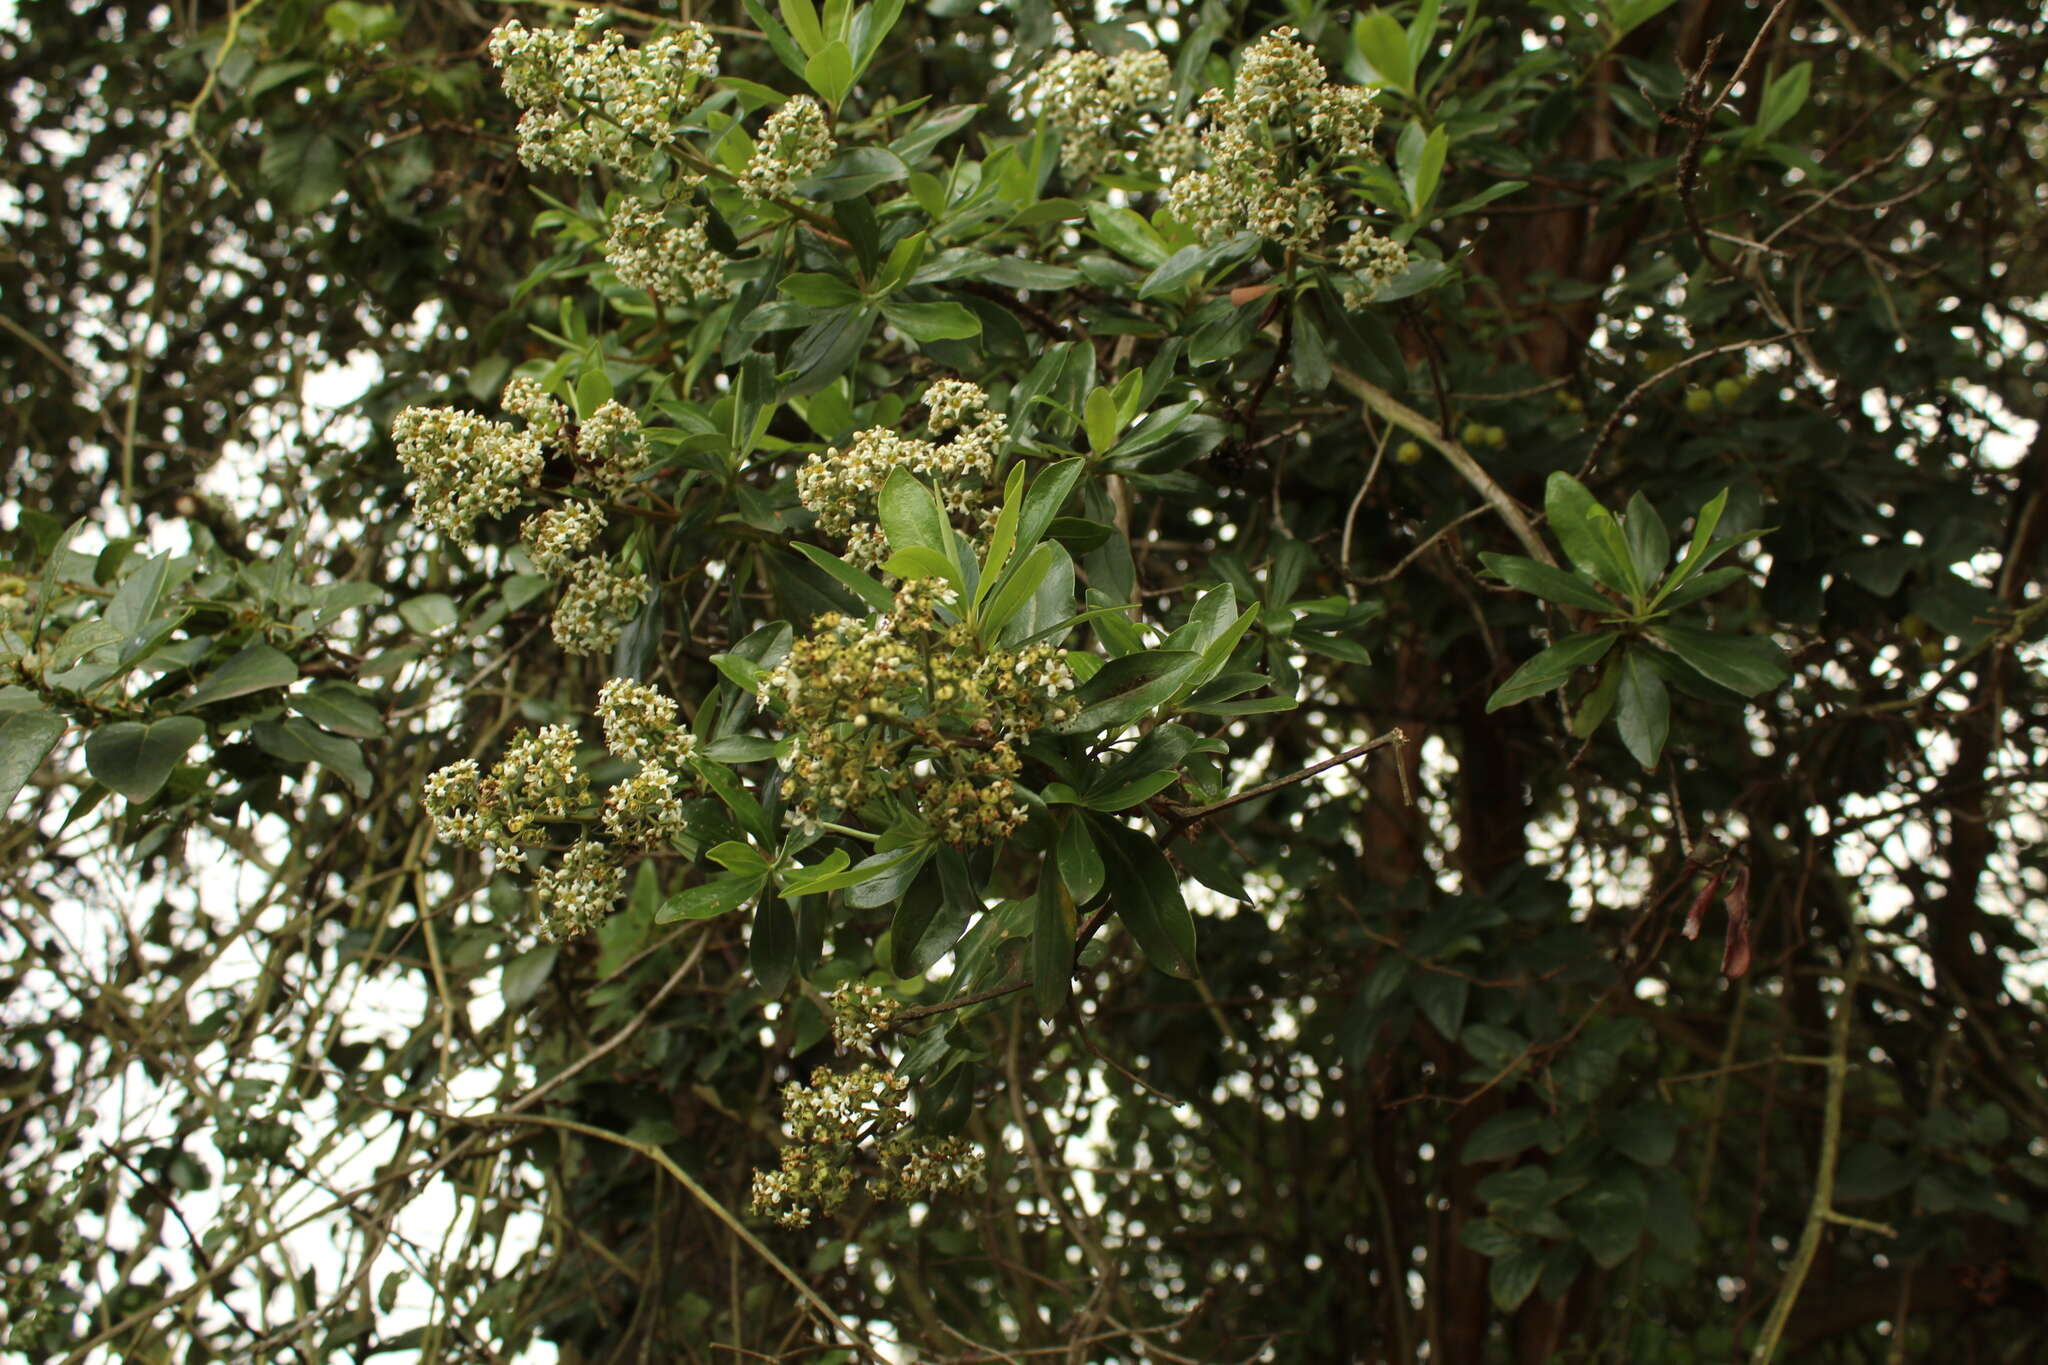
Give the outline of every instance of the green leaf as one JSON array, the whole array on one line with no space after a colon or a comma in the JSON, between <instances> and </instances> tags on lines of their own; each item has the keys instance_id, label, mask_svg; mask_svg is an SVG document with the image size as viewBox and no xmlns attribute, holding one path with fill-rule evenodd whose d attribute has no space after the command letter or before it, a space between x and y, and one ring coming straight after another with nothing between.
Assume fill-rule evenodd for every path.
<instances>
[{"instance_id":1,"label":"green leaf","mask_svg":"<svg viewBox=\"0 0 2048 1365\"><path fill-rule=\"evenodd\" d=\"M891 299L881 304L882 314L905 335L918 342L973 338L980 335L982 329L979 317L963 305L955 302L916 303Z\"/></svg>"},{"instance_id":2,"label":"green leaf","mask_svg":"<svg viewBox=\"0 0 2048 1365\"><path fill-rule=\"evenodd\" d=\"M1646 770L1655 767L1668 736L1669 722L1669 700L1666 685L1639 649L1630 649L1621 657L1615 715L1617 727L1628 750Z\"/></svg>"},{"instance_id":3,"label":"green leaf","mask_svg":"<svg viewBox=\"0 0 2048 1365\"><path fill-rule=\"evenodd\" d=\"M503 1007L507 1015L519 1009L535 997L551 975L560 952L559 945L550 943L540 945L521 953L505 964L501 974L500 993Z\"/></svg>"},{"instance_id":4,"label":"green leaf","mask_svg":"<svg viewBox=\"0 0 2048 1365\"><path fill-rule=\"evenodd\" d=\"M1781 664L1782 654L1776 645L1763 639L1736 636L1671 625L1653 626L1650 635L1670 648L1680 658L1711 681L1747 697L1778 688L1790 676Z\"/></svg>"},{"instance_id":5,"label":"green leaf","mask_svg":"<svg viewBox=\"0 0 2048 1365\"><path fill-rule=\"evenodd\" d=\"M889 590L870 575L817 546L799 542L793 548L844 586L869 607L879 611L889 611L893 605L893 597Z\"/></svg>"},{"instance_id":6,"label":"green leaf","mask_svg":"<svg viewBox=\"0 0 2048 1365\"><path fill-rule=\"evenodd\" d=\"M845 899L854 908L877 908L891 904L904 895L934 851L932 843L918 843L901 848L877 852L856 863L849 873L860 873L860 880L852 884Z\"/></svg>"},{"instance_id":7,"label":"green leaf","mask_svg":"<svg viewBox=\"0 0 2048 1365\"><path fill-rule=\"evenodd\" d=\"M1724 489L1703 506L1697 516L1688 549L1678 565L1665 580L1652 604L1661 603L1696 573L1707 566L1709 550L1714 546L1713 534L1724 511L1729 497L1729 489Z\"/></svg>"},{"instance_id":8,"label":"green leaf","mask_svg":"<svg viewBox=\"0 0 2048 1365\"><path fill-rule=\"evenodd\" d=\"M1410 52L1407 33L1390 12L1377 9L1360 17L1354 25L1353 37L1356 50L1378 80L1404 93L1414 94L1415 64Z\"/></svg>"},{"instance_id":9,"label":"green leaf","mask_svg":"<svg viewBox=\"0 0 2048 1365\"><path fill-rule=\"evenodd\" d=\"M771 894L763 897L756 910L749 938L749 967L764 992L771 996L781 996L795 970L797 957L797 932L793 914L786 902Z\"/></svg>"},{"instance_id":10,"label":"green leaf","mask_svg":"<svg viewBox=\"0 0 2048 1365\"><path fill-rule=\"evenodd\" d=\"M1612 615L1621 610L1619 605L1602 595L1591 583L1575 574L1528 558L1482 551L1480 558L1489 570L1512 586L1557 604Z\"/></svg>"},{"instance_id":11,"label":"green leaf","mask_svg":"<svg viewBox=\"0 0 2048 1365\"><path fill-rule=\"evenodd\" d=\"M936 578L951 583L958 589L959 572L950 559L939 551L920 545L911 545L894 551L882 567L885 572L902 579L917 579Z\"/></svg>"},{"instance_id":12,"label":"green leaf","mask_svg":"<svg viewBox=\"0 0 2048 1365\"><path fill-rule=\"evenodd\" d=\"M1648 1194L1639 1175L1626 1168L1610 1173L1595 1185L1566 1201L1561 1210L1586 1249L1600 1267L1612 1269L1637 1251L1648 1223Z\"/></svg>"},{"instance_id":13,"label":"green leaf","mask_svg":"<svg viewBox=\"0 0 2048 1365\"><path fill-rule=\"evenodd\" d=\"M1583 701L1571 722L1571 732L1575 738L1582 740L1590 738L1611 713L1618 690L1621 672L1617 659L1610 659L1602 672L1600 680Z\"/></svg>"},{"instance_id":14,"label":"green leaf","mask_svg":"<svg viewBox=\"0 0 2048 1365\"><path fill-rule=\"evenodd\" d=\"M964 858L956 849L940 847L935 858L925 864L904 895L891 925L891 969L900 979L922 975L955 948L981 901L973 893Z\"/></svg>"},{"instance_id":15,"label":"green leaf","mask_svg":"<svg viewBox=\"0 0 2048 1365\"><path fill-rule=\"evenodd\" d=\"M815 272L786 275L777 286L780 292L809 307L825 308L844 307L860 302L861 294L851 283L835 275Z\"/></svg>"},{"instance_id":16,"label":"green leaf","mask_svg":"<svg viewBox=\"0 0 2048 1365\"><path fill-rule=\"evenodd\" d=\"M1077 926L1074 902L1063 885L1054 858L1042 861L1034 902L1033 929L1031 949L1034 999L1041 1019L1052 1019L1065 1008L1072 984Z\"/></svg>"},{"instance_id":17,"label":"green leaf","mask_svg":"<svg viewBox=\"0 0 2048 1365\"><path fill-rule=\"evenodd\" d=\"M1002 629L1049 578L1056 556L1056 549L1051 544L1039 544L1020 562L1014 565L1007 578L976 620L983 639L999 634Z\"/></svg>"},{"instance_id":18,"label":"green leaf","mask_svg":"<svg viewBox=\"0 0 2048 1365\"><path fill-rule=\"evenodd\" d=\"M1811 84L1812 62L1802 61L1787 69L1767 85L1760 105L1758 122L1744 138L1751 145L1759 144L1771 137L1803 108L1808 98Z\"/></svg>"},{"instance_id":19,"label":"green leaf","mask_svg":"<svg viewBox=\"0 0 2048 1365\"><path fill-rule=\"evenodd\" d=\"M779 0L778 11L789 32L804 53L811 54L818 52L825 46L826 41L812 0Z\"/></svg>"},{"instance_id":20,"label":"green leaf","mask_svg":"<svg viewBox=\"0 0 2048 1365\"><path fill-rule=\"evenodd\" d=\"M1201 662L1201 656L1190 651L1149 650L1111 660L1073 694L1082 707L1075 715L1048 728L1059 734L1084 734L1126 726L1166 702Z\"/></svg>"},{"instance_id":21,"label":"green leaf","mask_svg":"<svg viewBox=\"0 0 2048 1365\"><path fill-rule=\"evenodd\" d=\"M1174 870L1152 839L1113 820L1100 818L1094 825L1095 842L1101 853L1115 911L1154 968L1170 975L1192 979L1196 974L1196 931Z\"/></svg>"},{"instance_id":22,"label":"green leaf","mask_svg":"<svg viewBox=\"0 0 2048 1365\"><path fill-rule=\"evenodd\" d=\"M1602 1133L1609 1143L1631 1159L1647 1167L1659 1167L1669 1164L1676 1151L1678 1125L1676 1116L1669 1106L1654 1102L1642 1102L1602 1119Z\"/></svg>"},{"instance_id":23,"label":"green leaf","mask_svg":"<svg viewBox=\"0 0 2048 1365\"><path fill-rule=\"evenodd\" d=\"M1467 1141L1459 1159L1467 1164L1493 1161L1514 1155L1541 1142L1549 1126L1549 1117L1536 1109L1516 1109L1496 1116L1481 1124Z\"/></svg>"},{"instance_id":24,"label":"green leaf","mask_svg":"<svg viewBox=\"0 0 2048 1365\"><path fill-rule=\"evenodd\" d=\"M1601 583L1634 601L1641 592L1621 529L1610 512L1599 504L1578 480L1560 471L1551 473L1546 486L1546 515L1552 530L1574 564Z\"/></svg>"},{"instance_id":25,"label":"green leaf","mask_svg":"<svg viewBox=\"0 0 2048 1365\"><path fill-rule=\"evenodd\" d=\"M953 533L941 507L932 490L901 465L890 472L878 499L879 518L892 550L922 547L949 556Z\"/></svg>"},{"instance_id":26,"label":"green leaf","mask_svg":"<svg viewBox=\"0 0 2048 1365\"><path fill-rule=\"evenodd\" d=\"M1409 990L1422 1014L1444 1039L1455 1041L1460 1034L1470 991L1470 982L1466 977L1438 971L1420 970L1411 981Z\"/></svg>"},{"instance_id":27,"label":"green leaf","mask_svg":"<svg viewBox=\"0 0 2048 1365\"><path fill-rule=\"evenodd\" d=\"M845 43L834 41L807 59L804 80L835 113L854 84L853 55Z\"/></svg>"},{"instance_id":28,"label":"green leaf","mask_svg":"<svg viewBox=\"0 0 2048 1365\"><path fill-rule=\"evenodd\" d=\"M1067 820L1059 834L1056 848L1060 879L1077 905L1086 905L1101 891L1105 880L1104 863L1085 819L1077 814Z\"/></svg>"},{"instance_id":29,"label":"green leaf","mask_svg":"<svg viewBox=\"0 0 2048 1365\"><path fill-rule=\"evenodd\" d=\"M1096 202L1089 205L1088 214L1092 228L1103 243L1127 259L1153 270L1164 264L1171 254L1159 232L1143 216L1128 208L1119 208Z\"/></svg>"},{"instance_id":30,"label":"green leaf","mask_svg":"<svg viewBox=\"0 0 2048 1365\"><path fill-rule=\"evenodd\" d=\"M655 916L655 923L709 919L739 909L753 899L767 883L766 866L756 873L715 878L666 898Z\"/></svg>"},{"instance_id":31,"label":"green leaf","mask_svg":"<svg viewBox=\"0 0 2048 1365\"><path fill-rule=\"evenodd\" d=\"M1085 461L1076 457L1046 467L1033 481L1025 500L1017 532L1016 542L1019 550L1034 546L1042 539L1084 471Z\"/></svg>"},{"instance_id":32,"label":"green leaf","mask_svg":"<svg viewBox=\"0 0 2048 1365\"><path fill-rule=\"evenodd\" d=\"M322 728L336 734L357 738L377 738L386 732L379 710L359 689L336 683L323 683L306 691L287 695L286 702L292 709Z\"/></svg>"},{"instance_id":33,"label":"green leaf","mask_svg":"<svg viewBox=\"0 0 2048 1365\"><path fill-rule=\"evenodd\" d=\"M737 820L745 831L763 846L773 846L776 841L773 829L758 801L730 769L721 764L693 757L689 763Z\"/></svg>"},{"instance_id":34,"label":"green leaf","mask_svg":"<svg viewBox=\"0 0 2048 1365\"><path fill-rule=\"evenodd\" d=\"M0 815L4 815L20 791L69 728L63 718L36 704L0 711Z\"/></svg>"},{"instance_id":35,"label":"green leaf","mask_svg":"<svg viewBox=\"0 0 2048 1365\"><path fill-rule=\"evenodd\" d=\"M1534 1289L1543 1272L1545 1253L1540 1243L1523 1239L1514 1249L1492 1259L1489 1270L1489 1291L1495 1306L1504 1313L1513 1313Z\"/></svg>"},{"instance_id":36,"label":"green leaf","mask_svg":"<svg viewBox=\"0 0 2048 1365\"><path fill-rule=\"evenodd\" d=\"M260 641L249 644L206 677L182 702L182 709L191 709L228 699L288 685L299 677L297 667L290 658L276 648Z\"/></svg>"},{"instance_id":37,"label":"green leaf","mask_svg":"<svg viewBox=\"0 0 2048 1365\"><path fill-rule=\"evenodd\" d=\"M1492 694L1485 707L1488 713L1542 694L1562 685L1575 671L1593 664L1605 655L1619 637L1613 633L1589 632L1571 636L1542 651L1524 664Z\"/></svg>"},{"instance_id":38,"label":"green leaf","mask_svg":"<svg viewBox=\"0 0 2048 1365\"><path fill-rule=\"evenodd\" d=\"M1025 464L1021 460L1013 465L1005 480L1002 502L989 538L972 606L979 606L993 590L1015 547L1017 529L1021 517L1026 475Z\"/></svg>"},{"instance_id":39,"label":"green leaf","mask_svg":"<svg viewBox=\"0 0 2048 1365\"><path fill-rule=\"evenodd\" d=\"M177 716L150 723L118 722L98 728L87 739L84 751L91 776L134 803L147 802L160 791L177 765L205 733L205 724L195 717Z\"/></svg>"},{"instance_id":40,"label":"green leaf","mask_svg":"<svg viewBox=\"0 0 2048 1365\"><path fill-rule=\"evenodd\" d=\"M1099 386L1090 391L1084 403L1083 424L1091 450L1099 455L1107 451L1115 444L1120 428L1118 407L1111 389Z\"/></svg>"},{"instance_id":41,"label":"green leaf","mask_svg":"<svg viewBox=\"0 0 2048 1365\"><path fill-rule=\"evenodd\" d=\"M1644 495L1639 492L1633 495L1628 505L1623 525L1627 546L1639 581L1645 584L1654 583L1671 564L1669 535L1662 519Z\"/></svg>"},{"instance_id":42,"label":"green leaf","mask_svg":"<svg viewBox=\"0 0 2048 1365\"><path fill-rule=\"evenodd\" d=\"M1410 163L1402 168L1402 183L1407 195L1412 217L1422 219L1437 190L1447 154L1448 136L1444 127L1440 125L1428 132Z\"/></svg>"}]
</instances>

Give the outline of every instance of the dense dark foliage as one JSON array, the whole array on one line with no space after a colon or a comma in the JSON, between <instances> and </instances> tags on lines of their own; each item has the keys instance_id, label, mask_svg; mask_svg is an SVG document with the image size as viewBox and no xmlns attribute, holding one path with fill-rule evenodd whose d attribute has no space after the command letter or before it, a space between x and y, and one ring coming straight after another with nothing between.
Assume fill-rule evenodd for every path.
<instances>
[{"instance_id":1,"label":"dense dark foliage","mask_svg":"<svg viewBox=\"0 0 2048 1365\"><path fill-rule=\"evenodd\" d=\"M621 170L526 169L488 45L498 13L451 3L80 8L28 0L0 45L0 506L16 542L0 572L0 944L4 1348L40 1360L647 1359L1579 1362L2031 1360L2048 1351L2043 661L2045 22L2036 6L1677 3L1344 7L942 3L604 10L629 46L703 20L723 58L662 157ZM942 837L937 798L891 790L812 829L783 821L798 711L758 684L838 612L874 624L892 604L799 496L797 471L871 427L918 434L933 380L977 383L1003 415L1013 536L938 511L907 474L875 491L891 577L956 579L969 643L930 670L1045 637L1074 652L1080 712L1018 725L1016 830L1000 841ZM473 545L421 529L390 428L408 403L499 413L512 374L542 383L582 428L611 399L642 422L651 468L618 484L567 435L545 443L531 505L607 512L596 551L648 581L615 649L566 654L556 587L509 515L478 522ZM1380 110L1376 161L1302 164L1337 209L1329 234L1198 233L1168 210L1180 129L1282 23ZM909 1079L918 1141L963 1138L985 1165L963 1189L854 1197L798 1229L753 1217L748 1192L798 1130L785 1084L867 1059ZM542 725L578 726L591 801L543 820L533 868L459 849L421 806L427 776ZM591 718L608 678L658 685L693 733L678 827L639 843L598 835L601 801L635 770ZM628 198L674 192L671 223L702 223L726 296L653 300L605 248ZM1083 51L1164 53L1169 87L1114 114L1121 144L1060 120L1032 74ZM891 734L903 768L994 752L925 680L815 742ZM833 113L835 157L785 193L743 192L764 115L807 90ZM587 836L625 885L595 933L548 942L550 878ZM903 1011L869 1049L836 1050L827 1016L864 982ZM1333 247L1359 221L1407 248L1391 283L1351 275ZM303 386L330 363L368 354L380 376L333 421ZM864 1132L836 1158L871 1175L881 1144Z\"/></svg>"}]
</instances>

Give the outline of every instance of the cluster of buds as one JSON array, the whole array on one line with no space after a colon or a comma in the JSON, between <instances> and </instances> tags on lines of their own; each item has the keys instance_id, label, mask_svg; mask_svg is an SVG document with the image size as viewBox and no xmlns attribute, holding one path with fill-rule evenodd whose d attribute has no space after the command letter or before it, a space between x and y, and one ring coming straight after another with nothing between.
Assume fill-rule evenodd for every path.
<instances>
[{"instance_id":1,"label":"cluster of buds","mask_svg":"<svg viewBox=\"0 0 2048 1365\"><path fill-rule=\"evenodd\" d=\"M923 819L941 841L957 846L982 845L1011 835L1027 817L1014 786L1022 767L1017 747L1033 732L1068 715L1073 678L1062 651L1046 643L1015 651L983 648L967 624L940 615L955 597L951 588L932 578L901 583L890 612L865 621L827 613L759 685L760 704L777 708L794 739L786 761L794 800L789 819L811 829L832 812L858 812L886 801Z\"/></svg>"},{"instance_id":2,"label":"cluster of buds","mask_svg":"<svg viewBox=\"0 0 2048 1365\"><path fill-rule=\"evenodd\" d=\"M757 1172L752 1185L751 1212L788 1227L803 1227L819 1214L832 1214L860 1187L876 1198L919 1198L963 1186L979 1173L979 1152L960 1138L924 1138L910 1129L909 1082L896 1073L868 1063L841 1074L819 1067L806 1084L791 1081L784 1089L785 1120L790 1137L776 1170ZM866 1179L857 1168L863 1143L871 1141Z\"/></svg>"},{"instance_id":3,"label":"cluster of buds","mask_svg":"<svg viewBox=\"0 0 2048 1365\"><path fill-rule=\"evenodd\" d=\"M530 168L587 172L604 166L642 179L655 172L660 154L678 142L681 120L693 108L718 70L718 51L706 29L694 23L634 48L616 31L607 29L604 9L592 6L571 29L530 29L514 18L500 25L489 42L489 56L502 69L505 92L524 110L518 126L519 156Z\"/></svg>"},{"instance_id":4,"label":"cluster of buds","mask_svg":"<svg viewBox=\"0 0 2048 1365\"><path fill-rule=\"evenodd\" d=\"M1210 168L1176 175L1168 194L1167 209L1208 242L1248 232L1297 250L1320 253L1336 210L1327 191L1335 172L1376 156L1372 141L1380 113L1365 88L1332 84L1322 63L1290 27L1282 27L1253 44L1242 60L1231 91L1209 90L1199 103L1207 119L1199 144ZM1405 265L1403 248L1368 227L1357 226L1334 253L1338 265L1360 273L1359 296L1376 289Z\"/></svg>"},{"instance_id":5,"label":"cluster of buds","mask_svg":"<svg viewBox=\"0 0 2048 1365\"><path fill-rule=\"evenodd\" d=\"M591 799L588 777L577 761L578 740L574 727L552 724L535 733L521 730L486 776L475 761L466 758L430 774L423 788L423 803L442 841L489 852L508 860L545 841L546 824L578 818Z\"/></svg>"},{"instance_id":6,"label":"cluster of buds","mask_svg":"<svg viewBox=\"0 0 2048 1365\"><path fill-rule=\"evenodd\" d=\"M892 1027L903 1007L901 998L875 985L857 982L845 985L830 996L827 1002L831 1035L841 1051L865 1047L880 1033Z\"/></svg>"},{"instance_id":7,"label":"cluster of buds","mask_svg":"<svg viewBox=\"0 0 2048 1365\"><path fill-rule=\"evenodd\" d=\"M928 431L932 437L952 436L949 440L919 439L880 426L857 433L845 448L834 447L809 458L797 473L797 491L802 504L816 514L819 530L847 542L846 558L857 566L874 567L889 558L889 545L878 524L877 497L892 471L900 467L936 486L950 516L978 535L989 515L996 464L1008 435L1007 421L978 386L959 380L940 380L927 389Z\"/></svg>"},{"instance_id":8,"label":"cluster of buds","mask_svg":"<svg viewBox=\"0 0 2048 1365\"><path fill-rule=\"evenodd\" d=\"M666 843L682 832L684 823L683 796L699 786L691 762L696 751L696 736L677 723L677 703L652 685L614 678L601 689L597 710L605 735L606 748L614 757L639 764L638 769L611 789L604 804L602 823L609 837L621 843L649 845Z\"/></svg>"},{"instance_id":9,"label":"cluster of buds","mask_svg":"<svg viewBox=\"0 0 2048 1365\"><path fill-rule=\"evenodd\" d=\"M534 890L539 907L541 934L552 941L565 941L588 933L609 915L623 889L624 871L602 843L580 839L553 865L542 869L535 877Z\"/></svg>"},{"instance_id":10,"label":"cluster of buds","mask_svg":"<svg viewBox=\"0 0 2048 1365\"><path fill-rule=\"evenodd\" d=\"M603 507L595 501L579 500L531 515L521 526L521 536L535 569L564 583L552 623L554 638L566 652L581 654L609 651L644 602L648 589L646 577L606 558L599 541L606 521ZM571 423L566 407L529 378L519 377L507 383L500 405L527 424L526 436L537 446L553 445L573 458L580 479L614 497L623 494L650 463L647 443L637 413L608 399L579 425Z\"/></svg>"},{"instance_id":11,"label":"cluster of buds","mask_svg":"<svg viewBox=\"0 0 2048 1365\"><path fill-rule=\"evenodd\" d=\"M1043 118L1061 134L1061 159L1069 175L1078 178L1097 175L1108 169L1124 167L1134 156L1141 162L1173 165L1185 154L1186 133L1158 115L1172 97L1171 67L1162 52L1129 50L1108 59L1092 51L1058 52L1031 77L1024 90Z\"/></svg>"},{"instance_id":12,"label":"cluster of buds","mask_svg":"<svg viewBox=\"0 0 2048 1365\"><path fill-rule=\"evenodd\" d=\"M816 173L830 158L836 146L822 106L809 95L794 95L764 122L751 156L737 181L739 190L750 199L761 201L785 197L791 194L798 182Z\"/></svg>"},{"instance_id":13,"label":"cluster of buds","mask_svg":"<svg viewBox=\"0 0 2048 1365\"><path fill-rule=\"evenodd\" d=\"M533 433L462 410L407 407L394 420L392 433L400 461L415 481L413 495L417 513L423 524L460 544L472 543L477 518L503 515L524 500L539 481L544 463L543 442Z\"/></svg>"},{"instance_id":14,"label":"cluster of buds","mask_svg":"<svg viewBox=\"0 0 2048 1365\"><path fill-rule=\"evenodd\" d=\"M724 274L725 258L712 248L702 219L688 213L678 222L676 206L652 207L629 196L610 215L609 233L603 253L621 283L644 291L665 305L682 305L699 300L717 300L731 293ZM692 177L677 186L685 194L699 182Z\"/></svg>"}]
</instances>

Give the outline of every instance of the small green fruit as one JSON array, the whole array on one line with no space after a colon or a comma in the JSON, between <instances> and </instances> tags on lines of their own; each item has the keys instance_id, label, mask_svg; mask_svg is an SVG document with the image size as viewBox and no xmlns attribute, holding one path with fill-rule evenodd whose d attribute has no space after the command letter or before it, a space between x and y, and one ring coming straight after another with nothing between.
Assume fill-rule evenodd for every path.
<instances>
[{"instance_id":1,"label":"small green fruit","mask_svg":"<svg viewBox=\"0 0 2048 1365\"><path fill-rule=\"evenodd\" d=\"M1714 393L1702 388L1693 388L1686 391L1684 400L1687 411L1695 415L1705 414L1715 405Z\"/></svg>"},{"instance_id":2,"label":"small green fruit","mask_svg":"<svg viewBox=\"0 0 2048 1365\"><path fill-rule=\"evenodd\" d=\"M1744 387L1741 382L1733 378L1723 378L1714 385L1713 392L1715 399L1724 405L1733 405L1742 395Z\"/></svg>"},{"instance_id":3,"label":"small green fruit","mask_svg":"<svg viewBox=\"0 0 2048 1365\"><path fill-rule=\"evenodd\" d=\"M1397 463L1404 465L1416 465L1423 459L1423 449L1417 441L1405 440L1398 445L1394 454Z\"/></svg>"},{"instance_id":4,"label":"small green fruit","mask_svg":"<svg viewBox=\"0 0 2048 1365\"><path fill-rule=\"evenodd\" d=\"M1468 447L1484 444L1486 428L1479 423L1467 423L1460 429L1460 442Z\"/></svg>"},{"instance_id":5,"label":"small green fruit","mask_svg":"<svg viewBox=\"0 0 2048 1365\"><path fill-rule=\"evenodd\" d=\"M1488 446L1496 449L1503 448L1506 443L1506 434L1503 427L1496 425L1486 426L1484 440Z\"/></svg>"}]
</instances>

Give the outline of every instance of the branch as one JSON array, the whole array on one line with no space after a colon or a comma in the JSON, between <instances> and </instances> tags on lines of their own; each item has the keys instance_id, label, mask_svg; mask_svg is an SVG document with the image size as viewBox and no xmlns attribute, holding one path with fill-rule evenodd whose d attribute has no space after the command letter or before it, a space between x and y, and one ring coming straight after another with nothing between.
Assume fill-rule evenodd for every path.
<instances>
[{"instance_id":1,"label":"branch","mask_svg":"<svg viewBox=\"0 0 2048 1365\"><path fill-rule=\"evenodd\" d=\"M1537 533L1521 507L1459 442L1453 439L1434 422L1370 382L1342 367L1332 366L1332 377L1341 387L1382 418L1407 431L1437 450L1503 519L1530 557L1555 568L1558 563Z\"/></svg>"}]
</instances>

